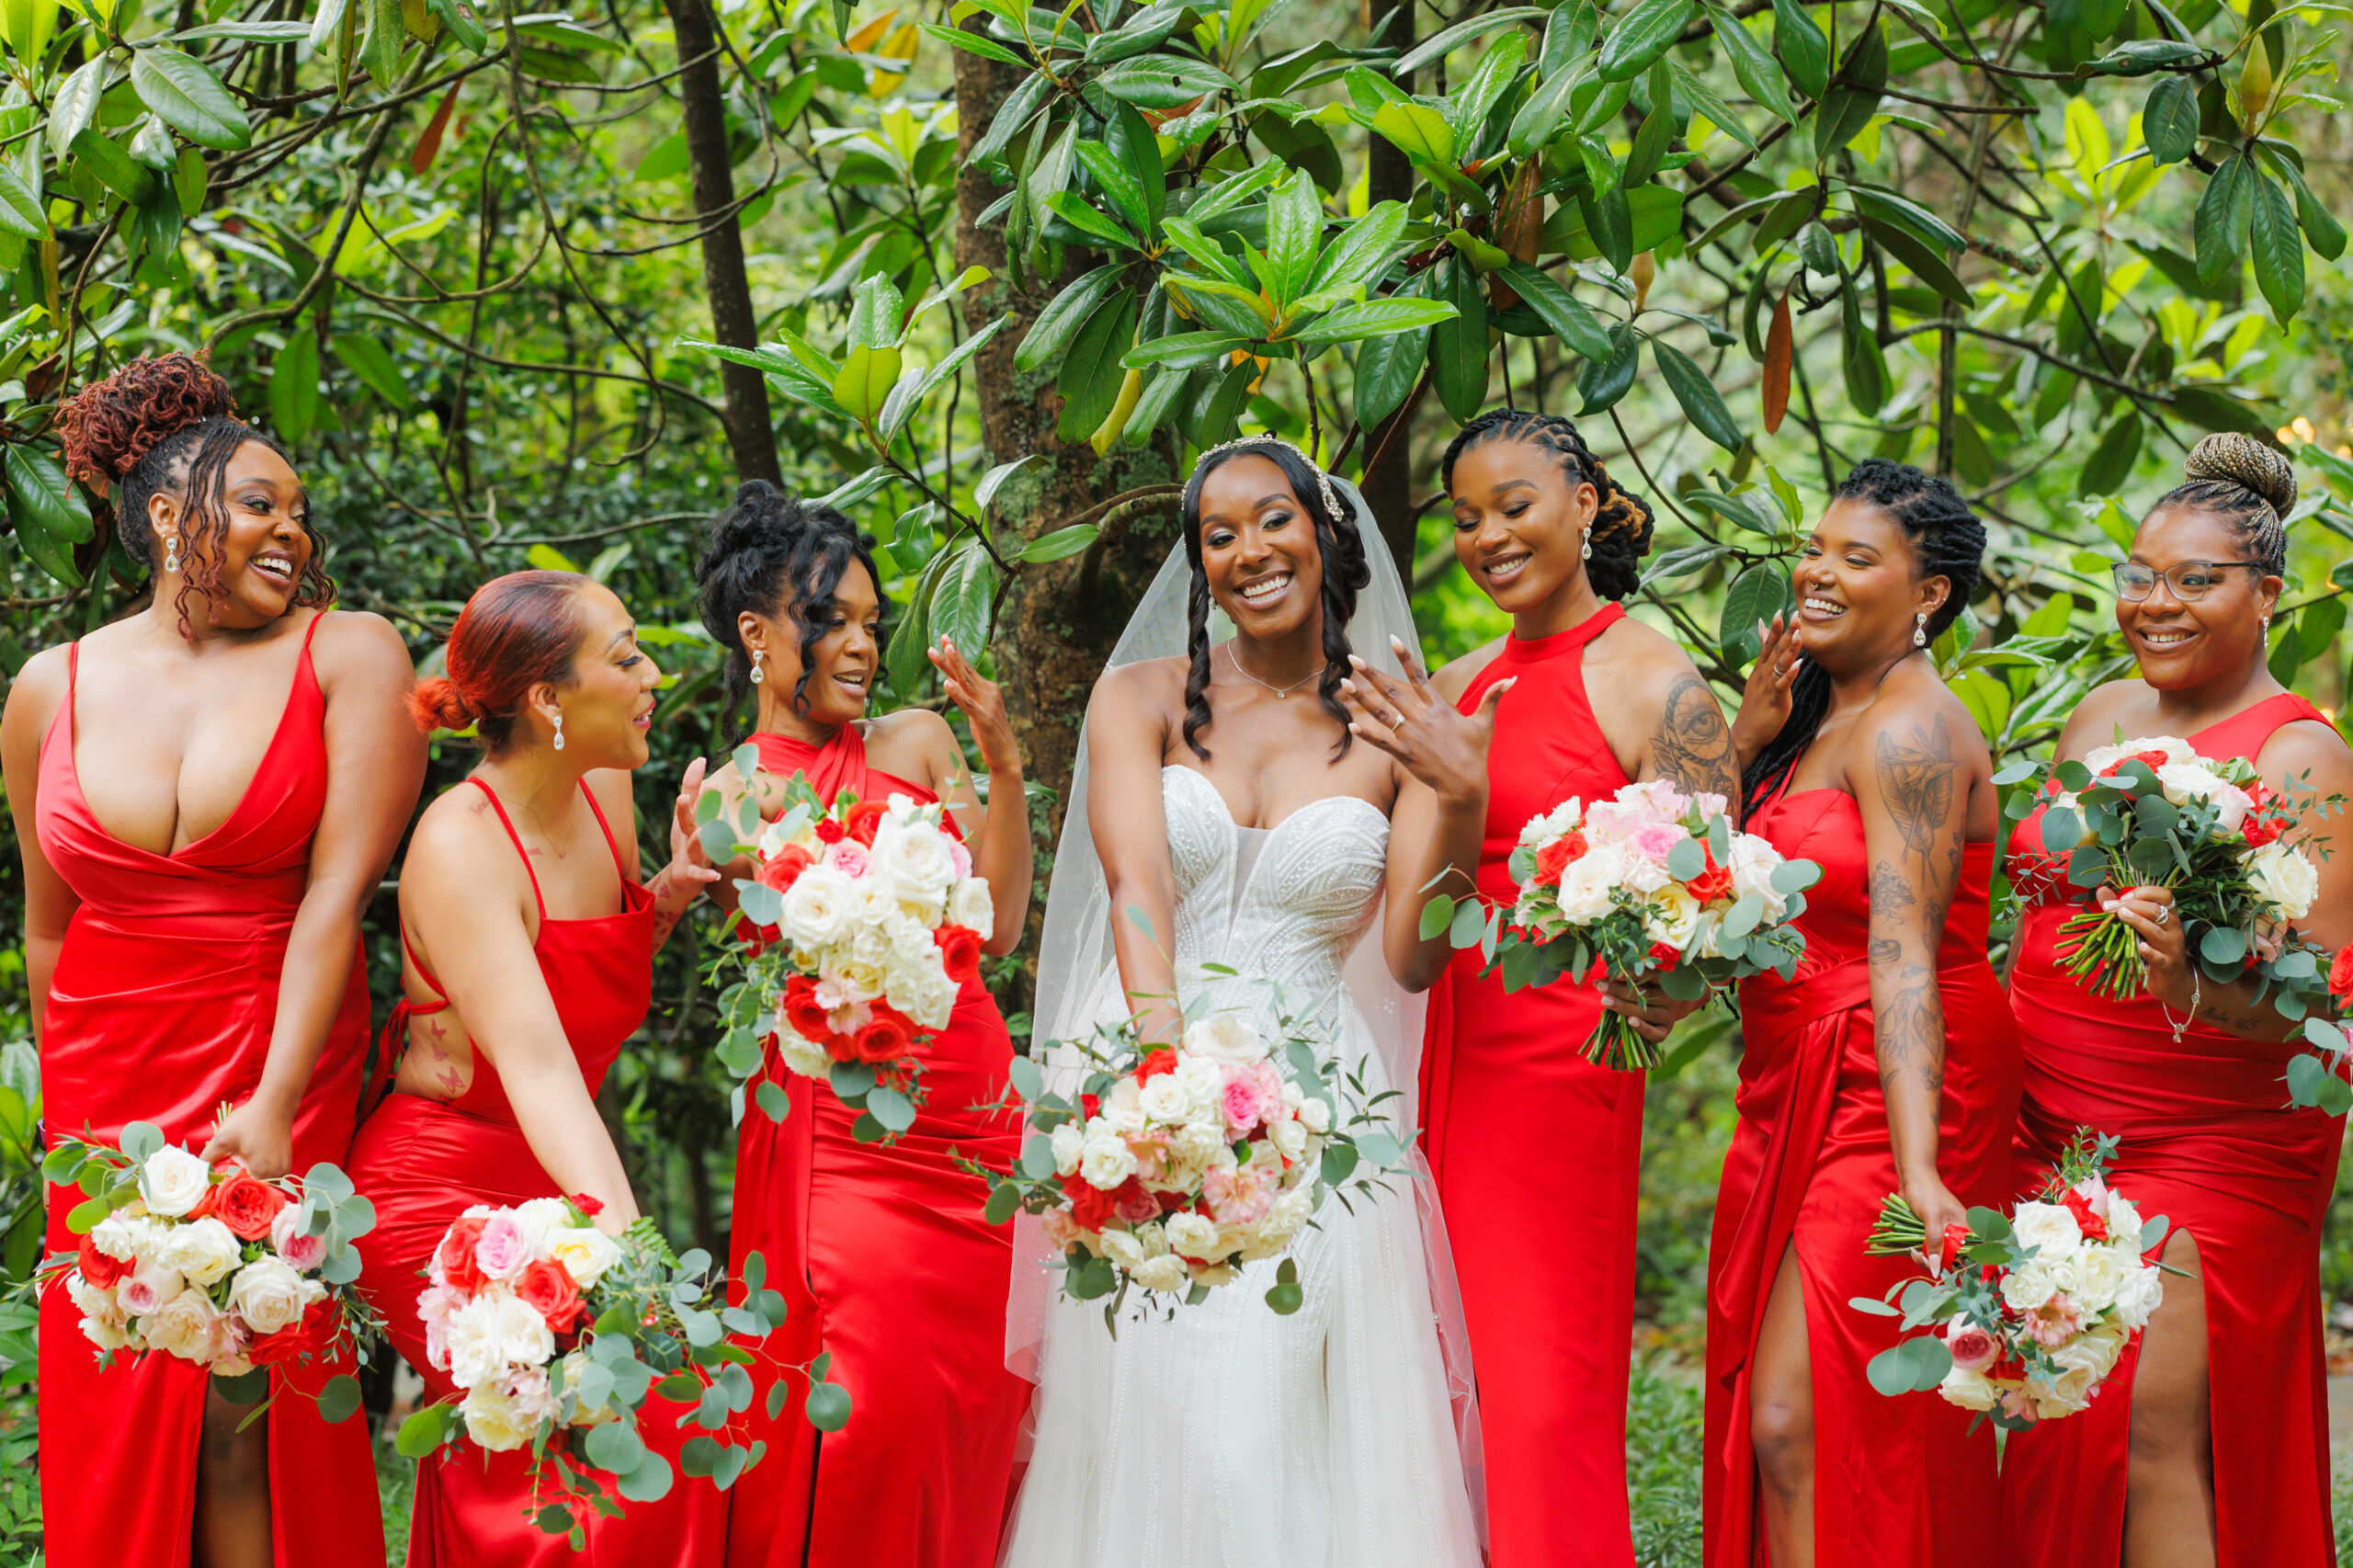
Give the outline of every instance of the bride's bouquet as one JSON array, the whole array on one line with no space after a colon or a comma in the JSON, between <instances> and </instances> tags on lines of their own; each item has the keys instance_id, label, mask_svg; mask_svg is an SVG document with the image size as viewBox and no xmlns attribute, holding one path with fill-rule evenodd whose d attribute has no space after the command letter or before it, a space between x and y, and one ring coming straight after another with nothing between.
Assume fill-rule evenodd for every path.
<instances>
[{"instance_id":1,"label":"bride's bouquet","mask_svg":"<svg viewBox=\"0 0 2353 1568\"><path fill-rule=\"evenodd\" d=\"M469 1207L437 1245L418 1303L431 1368L448 1373L460 1397L426 1405L403 1424L397 1449L414 1459L463 1440L489 1452L529 1449L534 1458L532 1515L549 1534L576 1533L582 1507L618 1516L621 1499L646 1503L666 1494L675 1480L668 1460L647 1447L637 1427L652 1395L694 1406L688 1418L701 1429L682 1445L680 1467L725 1489L761 1454L756 1447L730 1441L730 1433L758 1394L751 1371L756 1357L737 1341L763 1339L786 1320L785 1300L765 1285L763 1259L748 1258L741 1305L726 1306L727 1278L699 1248L677 1257L649 1220L641 1220L615 1238L594 1226L595 1199L537 1199L515 1207ZM824 1430L839 1430L850 1411L847 1392L828 1381L823 1358L808 1366L807 1419ZM765 1393L769 1418L780 1415L789 1387L779 1376Z\"/></svg>"},{"instance_id":2,"label":"bride's bouquet","mask_svg":"<svg viewBox=\"0 0 2353 1568\"><path fill-rule=\"evenodd\" d=\"M1805 907L1803 890L1820 879L1818 865L1784 858L1767 839L1733 828L1722 797L1708 792L1686 794L1667 780L1623 785L1610 799L1586 803L1574 797L1526 824L1508 863L1518 894L1507 910L1437 895L1424 907L1420 924L1426 938L1448 929L1456 949L1481 948L1488 972L1501 971L1506 990L1593 976L1597 968L1629 985L1654 981L1669 995L1685 1001L1769 969L1791 975L1805 946L1793 923ZM1613 1069L1648 1069L1659 1062L1658 1046L1642 1037L1626 1017L1607 1009L1583 1050L1586 1060Z\"/></svg>"},{"instance_id":3,"label":"bride's bouquet","mask_svg":"<svg viewBox=\"0 0 2353 1568\"><path fill-rule=\"evenodd\" d=\"M2073 895L2067 890L2146 886L2171 888L2189 960L2207 980L2224 984L2254 973L2282 1017L2306 1020L2306 1036L2318 1051L2344 1054L2343 1032L2310 1015L2327 1012L2326 952L2297 937L2291 927L2308 915L2319 890L2318 870L2304 849L2285 841L2308 809L2329 814L2338 801L2294 800L2268 787L2247 759L2206 759L2179 739L2157 735L2094 749L2082 761L2012 765L1995 781L2015 787L2006 811L2019 819L2040 810L2040 853L2018 867L2013 883L2029 903ZM2135 932L2117 914L2094 908L2075 915L2061 926L2062 967L2097 994L2120 998L2141 992L2147 982ZM2342 1114L2353 1095L2320 1055L2291 1060L2287 1075L2292 1098Z\"/></svg>"},{"instance_id":4,"label":"bride's bouquet","mask_svg":"<svg viewBox=\"0 0 2353 1568\"><path fill-rule=\"evenodd\" d=\"M1328 1194L1342 1189L1368 1190L1404 1161L1402 1137L1367 1101L1360 1077L1338 1075L1307 1040L1290 1037L1276 1047L1244 1019L1221 1014L1190 1023L1176 1048L1143 1046L1131 1021L1083 1045L1089 1069L1076 1096L1049 1093L1036 1062L1016 1057L1011 1073L1025 1104L1026 1145L1014 1171L996 1173L984 1213L992 1224L1029 1211L1059 1254L1064 1295L1079 1301L1109 1296L1105 1321L1113 1324L1131 1287L1196 1304L1237 1278L1244 1263L1282 1256ZM1296 1311L1302 1300L1293 1261L1285 1257L1265 1299L1280 1314Z\"/></svg>"},{"instance_id":5,"label":"bride's bouquet","mask_svg":"<svg viewBox=\"0 0 2353 1568\"><path fill-rule=\"evenodd\" d=\"M2034 1200L2020 1201L2010 1218L1980 1207L1929 1247L1920 1220L1899 1196L1887 1199L1867 1250L1875 1256L1919 1256L1928 1275L1902 1282L1882 1298L1856 1297L1851 1307L1879 1315L1902 1317L1902 1330L1931 1329L1878 1354L1866 1367L1871 1385L1888 1396L1933 1390L1953 1405L1984 1413L2008 1431L2077 1413L2087 1407L2126 1346L2163 1300L2162 1266L2143 1260L2161 1247L2169 1227L2163 1218L2146 1218L2103 1180L2117 1142L2082 1128Z\"/></svg>"},{"instance_id":6,"label":"bride's bouquet","mask_svg":"<svg viewBox=\"0 0 2353 1568\"><path fill-rule=\"evenodd\" d=\"M922 1099L920 1049L949 1022L961 987L978 974L983 933L995 925L990 890L937 803L919 804L903 794L877 803L843 791L828 805L797 772L787 784L787 810L764 825L748 793L733 825L722 821L719 796L708 793L700 805L705 843L716 863L751 855L756 876L736 881L744 919L731 954L742 975L720 1001L728 1033L719 1055L741 1077L756 1075L771 1050L791 1073L825 1081L844 1104L861 1111L853 1130L860 1140L887 1142L910 1128ZM764 1079L756 1093L763 1110L780 1121L789 1104L780 1087ZM753 778L757 757L747 746L735 758L743 777Z\"/></svg>"},{"instance_id":7,"label":"bride's bouquet","mask_svg":"<svg viewBox=\"0 0 2353 1568\"><path fill-rule=\"evenodd\" d=\"M42 1161L47 1182L80 1187L85 1198L68 1213L68 1228L82 1238L77 1251L48 1257L36 1276L45 1289L62 1286L81 1315L80 1327L104 1366L119 1353L136 1359L157 1351L204 1367L223 1396L240 1404L255 1404L271 1392L273 1369L365 1354L379 1322L352 1287L361 1263L352 1242L374 1227L374 1209L335 1165L318 1164L304 1176L262 1180L233 1161L212 1165L166 1140L153 1124L132 1122L124 1127L117 1147L61 1136ZM315 1396L327 1420L346 1420L359 1405L358 1380L341 1373L325 1381Z\"/></svg>"}]
</instances>

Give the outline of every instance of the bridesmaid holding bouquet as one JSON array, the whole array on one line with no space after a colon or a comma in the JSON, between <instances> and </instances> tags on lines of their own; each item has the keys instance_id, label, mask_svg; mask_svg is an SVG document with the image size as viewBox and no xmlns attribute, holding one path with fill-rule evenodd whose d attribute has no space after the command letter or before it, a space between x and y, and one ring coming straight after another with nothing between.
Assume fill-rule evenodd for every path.
<instances>
[{"instance_id":1,"label":"bridesmaid holding bouquet","mask_svg":"<svg viewBox=\"0 0 2353 1568\"><path fill-rule=\"evenodd\" d=\"M135 361L68 402L62 415L69 472L114 502L120 541L153 578L145 609L27 663L9 693L0 740L25 876L28 977L50 1127L110 1142L133 1119L156 1124L169 1141L269 1178L346 1159L360 1095L369 1018L358 926L417 798L425 749L400 712L412 675L404 642L380 617L335 611L303 485L277 443L236 419L227 385L198 359L179 354ZM63 1289L41 1301L40 1426L48 1562L58 1568L233 1567L299 1561L329 1568L378 1568L383 1550L365 1423L326 1424L301 1392L279 1397L261 1421L210 1390L202 1369L162 1354L101 1369ZM51 1192L48 1248L73 1251L65 1219L79 1192ZM297 1388L315 1391L335 1367L289 1367Z\"/></svg>"}]
</instances>

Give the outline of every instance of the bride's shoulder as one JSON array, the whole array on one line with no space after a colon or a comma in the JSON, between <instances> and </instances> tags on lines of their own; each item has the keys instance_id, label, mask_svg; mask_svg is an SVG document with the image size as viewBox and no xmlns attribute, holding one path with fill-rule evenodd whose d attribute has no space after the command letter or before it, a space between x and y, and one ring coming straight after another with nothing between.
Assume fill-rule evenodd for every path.
<instances>
[{"instance_id":1,"label":"bride's shoulder","mask_svg":"<svg viewBox=\"0 0 2353 1568\"><path fill-rule=\"evenodd\" d=\"M1142 701L1164 705L1172 699L1180 702L1190 664L1187 657L1176 656L1143 660L1108 667L1096 682L1092 699L1098 709L1108 702L1125 706Z\"/></svg>"}]
</instances>

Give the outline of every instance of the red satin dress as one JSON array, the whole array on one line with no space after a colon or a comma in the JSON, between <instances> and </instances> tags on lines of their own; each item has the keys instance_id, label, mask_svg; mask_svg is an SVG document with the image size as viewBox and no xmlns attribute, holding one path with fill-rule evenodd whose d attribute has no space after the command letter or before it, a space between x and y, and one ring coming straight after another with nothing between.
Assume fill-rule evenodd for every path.
<instances>
[{"instance_id":1,"label":"red satin dress","mask_svg":"<svg viewBox=\"0 0 2353 1568\"><path fill-rule=\"evenodd\" d=\"M530 1151L492 1062L476 1047L472 1082L451 1101L395 1092L361 1126L348 1174L377 1207L377 1228L364 1243L360 1289L387 1322L392 1345L423 1378L431 1401L459 1397L446 1372L430 1369L417 1304L432 1255L450 1224L471 1205L511 1206L564 1193ZM488 1454L468 1443L419 1461L412 1508L408 1563L414 1568L708 1568L722 1551L723 1506L711 1484L676 1473L671 1494L655 1503L626 1502L619 1520L575 1506L586 1526L586 1550L574 1553L563 1537L542 1532L532 1523L529 1450ZM549 917L535 872L497 796L479 778L469 778L489 800L530 875L540 919L534 949L540 971L592 1096L651 1006L654 904L644 888L622 874L622 909L609 915L563 919ZM685 1437L675 1423L687 1408L655 1398L640 1411L640 1436L674 1464ZM386 1032L388 1051L399 1049L407 1019L442 1011L449 1004L436 997L401 1003ZM619 866L623 862L608 824L584 782L585 794ZM410 961L426 986L441 989L409 947Z\"/></svg>"},{"instance_id":2,"label":"red satin dress","mask_svg":"<svg viewBox=\"0 0 2353 1568\"><path fill-rule=\"evenodd\" d=\"M2109 1180L2146 1216L2162 1216L2197 1240L2207 1323L2217 1560L2222 1568L2287 1568L2334 1563L2319 1252L2345 1126L2314 1108L2289 1108L2284 1064L2304 1046L2257 1042L2194 1024L2177 1043L2153 998L2097 998L2059 968L2059 928L2076 909L2056 901L2032 908L2023 919L2009 995L2027 1047L2018 1165L2023 1179L2049 1165L2079 1123L2120 1140ZM2068 1568L2117 1562L2121 1548L2136 1341L2087 1410L2008 1437L2003 1474L2006 1562L2021 1568ZM2281 724L2325 718L2301 697L2280 693L2187 739L2200 756L2253 758ZM2012 838L2013 867L2020 874L2040 845L2039 810Z\"/></svg>"},{"instance_id":3,"label":"red satin dress","mask_svg":"<svg viewBox=\"0 0 2353 1568\"><path fill-rule=\"evenodd\" d=\"M201 1149L222 1102L241 1103L257 1089L270 1041L290 930L307 887L309 849L327 795L324 703L309 654L319 616L307 628L280 724L242 800L221 827L166 856L125 844L104 830L83 796L74 762L74 697L79 647L68 649L69 692L41 747L35 823L41 851L79 898L52 978L40 1045L48 1127L109 1142L132 1119L153 1123L175 1143ZM54 1288L40 1301L39 1415L47 1557L53 1568L180 1567L188 1562L207 1375L162 1352L101 1370L65 1291ZM383 1553L373 1467L364 1420L325 1424L311 1399L283 1396L267 1414L273 1540L277 1561L341 1568L378 1568ZM343 996L292 1126L293 1170L347 1157L368 1048L369 1000L360 954L355 948ZM78 1245L64 1220L82 1194L63 1187L51 1191L47 1244L52 1253ZM295 1385L314 1390L345 1366L288 1367Z\"/></svg>"},{"instance_id":4,"label":"red satin dress","mask_svg":"<svg viewBox=\"0 0 2353 1568\"><path fill-rule=\"evenodd\" d=\"M1017 1432L1031 1388L1004 1366L1005 1306L1011 1271L1010 1229L984 1223L985 1182L958 1167L959 1157L1008 1169L1019 1148L1017 1118L975 1108L1007 1099L1011 1041L994 999L976 977L964 985L949 1022L923 1050L926 1100L913 1127L891 1145L858 1143L850 1133L855 1118L824 1086L790 1072L773 1055L762 1072L790 1095L790 1115L779 1124L746 1096L740 1133L731 1248L734 1273L756 1250L790 1306L788 1358L804 1362L823 1347L854 1407L841 1432L822 1435L802 1418L800 1381L776 1423L756 1401L753 1430L770 1443L767 1460L739 1479L731 1494L729 1568L992 1568L1006 1506ZM755 735L761 769L780 778L802 772L824 801L847 789L861 800L936 800L931 790L869 767L863 737L851 724L819 748L767 732Z\"/></svg>"},{"instance_id":5,"label":"red satin dress","mask_svg":"<svg viewBox=\"0 0 2353 1568\"><path fill-rule=\"evenodd\" d=\"M1808 943L1792 983L1770 972L1744 983L1738 1120L1721 1186L1711 1242L1705 1395L1705 1560L1711 1568L1767 1568L1751 1418L1752 1359L1782 1257L1793 1246L1802 1287L1813 1403L1815 1562L1822 1568L1979 1568L1999 1562L1995 1428L1929 1392L1883 1397L1865 1381L1869 1358L1896 1342L1898 1321L1852 1310L1851 1297L1878 1297L1919 1267L1907 1259L1866 1256L1866 1239L1896 1176L1877 1061L1866 955L1869 934L1868 865L1859 807L1844 790L1819 788L1768 800L1747 824L1788 858L1814 860L1824 872L1798 923ZM1991 843L1968 845L1937 959L1947 1042L1937 1163L1948 1187L1966 1204L2002 1205L2010 1192L2010 1137L2018 1096L2019 1051L2005 998L1987 961L1988 888L1995 847Z\"/></svg>"},{"instance_id":6,"label":"red satin dress","mask_svg":"<svg viewBox=\"0 0 2353 1568\"><path fill-rule=\"evenodd\" d=\"M1602 1010L1597 991L1567 979L1507 994L1473 949L1458 952L1429 994L1421 1087L1425 1144L1450 1239L1476 1375L1492 1568L1577 1568L1633 1563L1624 1448L1635 1277L1636 1208L1645 1078L1641 1074L1600 1069L1580 1054ZM1457 704L1469 714L1499 680L1518 679L1500 702L1489 760L1489 801L1476 883L1485 897L1508 903L1517 894L1507 862L1526 822L1573 796L1590 801L1630 783L1593 714L1581 669L1586 646L1625 616L1614 603L1568 631L1538 640L1506 639L1502 653L1472 679ZM1529 1196L1543 1193L1544 1228L1563 1244L1530 1247Z\"/></svg>"}]
</instances>

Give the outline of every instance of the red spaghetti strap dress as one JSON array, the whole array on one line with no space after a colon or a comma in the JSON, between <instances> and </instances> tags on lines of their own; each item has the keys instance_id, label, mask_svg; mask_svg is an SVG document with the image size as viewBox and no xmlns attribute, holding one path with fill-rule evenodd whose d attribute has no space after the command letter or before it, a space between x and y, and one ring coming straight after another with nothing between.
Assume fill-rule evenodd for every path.
<instances>
[{"instance_id":1,"label":"red spaghetti strap dress","mask_svg":"<svg viewBox=\"0 0 2353 1568\"><path fill-rule=\"evenodd\" d=\"M1592 1066L1580 1053L1601 1012L1598 993L1569 980L1506 994L1499 977L1482 980L1477 951L1459 952L1430 993L1421 1083L1426 1146L1451 1245L1477 1377L1492 1568L1621 1568L1633 1561L1625 1462L1625 1426L1631 1340L1643 1075ZM1498 680L1518 679L1498 708L1478 887L1490 899L1507 902L1516 894L1507 862L1524 823L1569 798L1603 799L1628 782L1586 697L1583 650L1625 614L1613 603L1571 630L1540 640L1507 639L1501 653L1473 678L1457 704L1469 714ZM1530 1245L1527 1199L1541 1191L1561 1244Z\"/></svg>"},{"instance_id":2,"label":"red spaghetti strap dress","mask_svg":"<svg viewBox=\"0 0 2353 1568\"><path fill-rule=\"evenodd\" d=\"M1711 1241L1706 1369L1705 1560L1711 1568L1767 1568L1751 1426L1751 1360L1784 1252L1794 1247L1802 1286L1815 1426L1814 1560L1820 1568L1978 1568L1999 1562L1995 1429L1930 1393L1885 1398L1865 1381L1868 1359L1895 1343L1897 1322L1850 1309L1850 1298L1880 1295L1918 1267L1903 1259L1867 1257L1864 1244L1884 1198L1898 1185L1879 1075L1866 957L1870 915L1863 822L1851 795L1824 788L1768 800L1747 824L1789 858L1815 860L1824 872L1799 922L1808 945L1792 983L1768 972L1741 986L1743 1048L1734 1137L1726 1161ZM1939 1119L1938 1170L1963 1203L1995 1205L2006 1199L2019 1076L2018 1045L2002 993L1987 961L1988 888L1995 848L1992 843L1968 845L1938 956L1947 1051Z\"/></svg>"},{"instance_id":3,"label":"red spaghetti strap dress","mask_svg":"<svg viewBox=\"0 0 2353 1568\"><path fill-rule=\"evenodd\" d=\"M2109 1181L2146 1215L2161 1215L2196 1238L2207 1319L2217 1560L2222 1568L2287 1568L2334 1563L2319 1246L2338 1164L2344 1121L2289 1105L2283 1069L2302 1045L2261 1043L2194 1024L2177 1042L2154 999L2095 997L2059 967L2059 928L2075 910L2055 902L2032 908L2022 921L2010 994L2027 1051L2018 1166L2023 1179L2049 1164L2079 1124L2120 1139ZM2003 1479L2007 1562L2020 1568L2071 1568L2118 1562L2121 1545L2136 1348L2127 1350L2090 1409L2008 1438ZM2200 756L2255 757L2279 725L2323 716L2302 698L2280 693L2188 739ZM2021 824L2012 842L2013 868L2040 846L2039 813Z\"/></svg>"},{"instance_id":4,"label":"red spaghetti strap dress","mask_svg":"<svg viewBox=\"0 0 2353 1568\"><path fill-rule=\"evenodd\" d=\"M471 1205L511 1206L563 1193L533 1155L491 1061L477 1049L471 1084L452 1101L395 1092L362 1125L348 1174L377 1207L378 1227L362 1245L360 1289L387 1321L393 1347L424 1377L428 1400L457 1397L447 1373L429 1368L417 1305L430 1259L449 1226ZM723 1503L710 1483L677 1474L671 1493L655 1503L627 1503L623 1518L590 1516L582 1553L532 1523L529 1450L491 1454L465 1444L418 1462L406 1561L417 1568L710 1568L722 1552ZM480 778L468 779L488 797L529 874L541 917L534 951L546 986L592 1096L651 1006L654 908L649 893L623 874L623 907L614 915L568 919L549 918L535 873L496 795ZM675 1465L684 1438L675 1421L687 1409L656 1398L640 1411L640 1435ZM388 1046L408 1017L441 1011L447 1001L403 1002L387 1031ZM618 865L621 856L600 808L582 785ZM418 976L438 993L439 986L418 962Z\"/></svg>"},{"instance_id":5,"label":"red spaghetti strap dress","mask_svg":"<svg viewBox=\"0 0 2353 1568\"><path fill-rule=\"evenodd\" d=\"M74 696L79 648L68 650L69 691L41 748L36 828L44 855L78 897L47 999L40 1057L50 1128L111 1142L130 1120L153 1122L174 1142L200 1149L222 1101L242 1102L258 1087L271 1036L289 934L307 883L309 848L327 795L324 703L309 654L317 616L305 633L282 720L242 801L220 827L166 857L125 844L106 833L83 796L75 767ZM41 1300L39 1417L48 1562L57 1568L178 1567L188 1562L206 1374L162 1353L101 1370L63 1290ZM364 1422L324 1423L312 1401L291 1396L271 1405L267 1417L274 1551L279 1562L374 1568L383 1558L373 1467ZM293 1170L347 1157L368 1046L369 998L359 953L355 949L345 992L293 1124ZM81 1194L63 1187L50 1194L48 1247L73 1249L64 1217ZM316 1388L335 1367L290 1368L297 1385Z\"/></svg>"},{"instance_id":6,"label":"red spaghetti strap dress","mask_svg":"<svg viewBox=\"0 0 2353 1568\"><path fill-rule=\"evenodd\" d=\"M949 1024L923 1050L926 1100L912 1129L889 1146L855 1141L852 1114L824 1087L771 1060L764 1070L791 1098L787 1119L776 1122L747 1096L741 1125L732 1243L734 1271L756 1250L790 1307L790 1360L806 1360L822 1346L854 1406L843 1430L823 1436L806 1423L795 1396L773 1424L756 1401L753 1429L770 1443L768 1457L732 1489L729 1568L991 1568L1007 1501L1017 1431L1031 1389L1004 1366L1004 1307L1011 1272L1010 1229L983 1222L984 1181L959 1167L960 1158L1008 1169L1019 1144L1015 1117L977 1108L1006 1099L1011 1041L995 1001L977 978L965 983ZM937 799L928 790L870 767L857 726L845 726L821 748L766 732L755 736L762 770L779 778L804 773L821 800L847 790L862 800Z\"/></svg>"}]
</instances>

